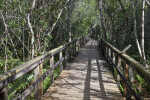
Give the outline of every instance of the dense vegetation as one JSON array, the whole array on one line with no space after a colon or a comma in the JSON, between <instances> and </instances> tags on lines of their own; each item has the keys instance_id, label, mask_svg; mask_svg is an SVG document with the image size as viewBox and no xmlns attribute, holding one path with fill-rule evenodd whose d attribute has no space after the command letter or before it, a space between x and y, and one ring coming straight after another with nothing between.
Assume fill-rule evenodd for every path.
<instances>
[{"instance_id":1,"label":"dense vegetation","mask_svg":"<svg viewBox=\"0 0 150 100\"><path fill-rule=\"evenodd\" d=\"M19 65L52 49L64 44L73 39L84 36L90 34L102 37L120 50L124 49L127 45L131 44L133 46L126 52L131 56L138 61L147 67L150 65L150 30L149 26L150 14L150 3L146 0L0 0L0 72L1 74ZM29 81L33 80L33 75L30 74L17 80L11 88L19 88L14 91L20 92L20 88L25 88L29 82L21 85L23 86L18 87L18 81L23 81L22 78L26 79ZM15 92L10 91L10 98L14 96ZM45 89L47 87L45 83ZM47 67L44 68L47 70ZM51 79L47 79L48 81ZM145 15L144 17L143 12Z\"/></svg>"}]
</instances>

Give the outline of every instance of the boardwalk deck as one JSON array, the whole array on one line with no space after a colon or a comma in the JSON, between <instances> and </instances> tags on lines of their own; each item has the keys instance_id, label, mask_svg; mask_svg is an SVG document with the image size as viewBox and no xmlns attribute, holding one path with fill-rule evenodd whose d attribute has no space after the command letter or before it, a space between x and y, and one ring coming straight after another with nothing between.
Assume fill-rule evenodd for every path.
<instances>
[{"instance_id":1,"label":"boardwalk deck","mask_svg":"<svg viewBox=\"0 0 150 100\"><path fill-rule=\"evenodd\" d=\"M52 85L43 96L41 99L44 100L124 100L124 99L121 95L116 83L109 69L107 64L104 59L104 58L100 52L99 54L99 51L97 47L97 41L91 39L85 46L81 48L78 54L75 58L69 65L69 66L64 69L59 77L54 82Z\"/></svg>"}]
</instances>

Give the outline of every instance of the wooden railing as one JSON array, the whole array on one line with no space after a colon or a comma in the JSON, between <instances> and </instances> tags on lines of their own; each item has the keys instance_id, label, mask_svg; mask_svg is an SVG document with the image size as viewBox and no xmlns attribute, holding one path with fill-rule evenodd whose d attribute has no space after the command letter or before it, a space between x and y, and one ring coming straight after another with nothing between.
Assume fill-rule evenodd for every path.
<instances>
[{"instance_id":1,"label":"wooden railing","mask_svg":"<svg viewBox=\"0 0 150 100\"><path fill-rule=\"evenodd\" d=\"M117 84L120 88L120 84L123 88L123 95L126 96L127 100L131 100L129 99L134 98L137 100L143 100L141 99L149 100L150 98L149 94L143 86L135 79L136 75L139 75L141 79L142 78L146 85L150 88L150 69L146 68L142 65L126 54L124 54L119 50L114 47L113 46L102 39L100 38L98 38L99 42L99 46L100 46L106 59L110 65L110 70L111 68L112 73L116 73L116 75L114 75L116 78ZM139 92L138 94L136 88L140 93L139 95Z\"/></svg>"},{"instance_id":2,"label":"wooden railing","mask_svg":"<svg viewBox=\"0 0 150 100\"><path fill-rule=\"evenodd\" d=\"M43 95L43 81L49 74L51 78L51 84L54 80L54 69L57 67L59 67L61 72L63 68L63 65L64 61L67 62L68 57L70 57L74 56L76 52L80 47L82 45L87 42L87 37L82 37L84 38L79 38L63 46L61 46L46 53L29 61L28 62L21 65L20 66L13 69L1 75L0 76L0 100L6 100L8 99L8 95L6 90L5 92L5 88L11 83L15 81L15 80L29 72L35 73L34 74L34 82L28 87L20 94L17 96L15 100L22 100L26 98L29 94L31 92L34 90L34 99L37 100ZM49 63L50 68L46 71L48 72L43 73L43 62L48 59L50 60L50 65ZM59 54L59 59L55 64L54 61L54 56L57 54ZM20 83L21 85L21 82Z\"/></svg>"}]
</instances>

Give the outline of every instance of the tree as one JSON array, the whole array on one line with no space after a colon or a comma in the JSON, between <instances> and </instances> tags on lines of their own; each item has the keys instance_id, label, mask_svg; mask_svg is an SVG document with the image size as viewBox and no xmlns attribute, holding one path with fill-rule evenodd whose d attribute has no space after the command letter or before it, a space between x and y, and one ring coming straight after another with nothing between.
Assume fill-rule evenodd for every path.
<instances>
[{"instance_id":1,"label":"tree","mask_svg":"<svg viewBox=\"0 0 150 100\"><path fill-rule=\"evenodd\" d=\"M106 40L107 40L107 36L106 31L105 23L103 15L103 1L101 0L99 0L99 6L100 16L100 20L103 32L104 38Z\"/></svg>"}]
</instances>

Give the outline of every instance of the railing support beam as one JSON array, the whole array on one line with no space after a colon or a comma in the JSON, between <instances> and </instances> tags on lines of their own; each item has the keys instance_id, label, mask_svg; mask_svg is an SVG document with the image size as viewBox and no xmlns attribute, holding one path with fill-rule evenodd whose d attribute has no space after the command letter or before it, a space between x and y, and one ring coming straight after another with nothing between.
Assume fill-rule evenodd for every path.
<instances>
[{"instance_id":1,"label":"railing support beam","mask_svg":"<svg viewBox=\"0 0 150 100\"><path fill-rule=\"evenodd\" d=\"M50 69L54 64L54 57L53 55L50 59ZM50 77L51 81L50 79L51 82L50 83L52 84L54 80L54 71L52 71L52 73Z\"/></svg>"}]
</instances>

